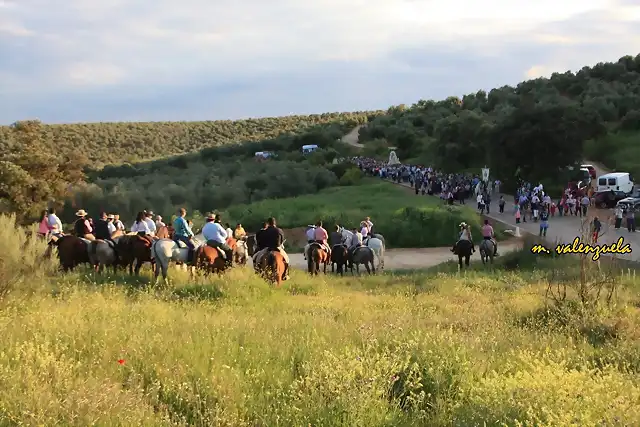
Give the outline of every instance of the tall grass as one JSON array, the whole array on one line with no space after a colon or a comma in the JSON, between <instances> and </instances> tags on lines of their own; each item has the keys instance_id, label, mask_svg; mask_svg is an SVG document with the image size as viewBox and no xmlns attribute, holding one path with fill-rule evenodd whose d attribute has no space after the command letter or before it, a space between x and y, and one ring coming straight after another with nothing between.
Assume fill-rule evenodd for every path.
<instances>
[{"instance_id":1,"label":"tall grass","mask_svg":"<svg viewBox=\"0 0 640 427\"><path fill-rule=\"evenodd\" d=\"M358 426L419 426L532 425L557 426L640 425L640 365L638 296L623 286L616 307L598 312L586 328L580 319L566 312L562 318L545 310L544 287L533 274L472 272L462 275L418 273L342 279L334 277L311 278L299 271L280 289L271 288L248 269L237 269L222 277L189 279L187 275L173 270L173 285L160 289L144 286L148 276L137 282L121 275L96 277L85 271L49 277L48 265L33 265L31 281L43 289L24 299L10 294L0 312L0 425L85 425ZM8 237L17 241L18 232Z\"/></svg>"}]
</instances>

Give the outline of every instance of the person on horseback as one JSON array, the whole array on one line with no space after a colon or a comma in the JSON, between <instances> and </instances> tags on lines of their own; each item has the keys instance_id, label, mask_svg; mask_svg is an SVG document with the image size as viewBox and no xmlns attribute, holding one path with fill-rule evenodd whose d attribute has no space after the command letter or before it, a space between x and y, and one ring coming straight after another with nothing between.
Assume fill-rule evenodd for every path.
<instances>
[{"instance_id":1,"label":"person on horseback","mask_svg":"<svg viewBox=\"0 0 640 427\"><path fill-rule=\"evenodd\" d=\"M242 224L238 223L235 228L234 232L233 233L233 237L237 240L241 240L247 236L247 234L245 230L242 226Z\"/></svg>"},{"instance_id":2,"label":"person on horseback","mask_svg":"<svg viewBox=\"0 0 640 427\"><path fill-rule=\"evenodd\" d=\"M53 207L51 207L48 212L48 222L50 230L50 235L58 237L63 234L63 226L61 221L56 214L56 209Z\"/></svg>"},{"instance_id":3,"label":"person on horseback","mask_svg":"<svg viewBox=\"0 0 640 427\"><path fill-rule=\"evenodd\" d=\"M120 219L119 214L114 214L113 217L114 218L113 223L116 229L117 230L125 231L125 227L124 225Z\"/></svg>"},{"instance_id":4,"label":"person on horseback","mask_svg":"<svg viewBox=\"0 0 640 427\"><path fill-rule=\"evenodd\" d=\"M149 235L154 236L155 236L157 229L155 221L153 219L153 215L154 215L152 211L144 211L144 221L146 224L149 230Z\"/></svg>"},{"instance_id":5,"label":"person on horseback","mask_svg":"<svg viewBox=\"0 0 640 427\"><path fill-rule=\"evenodd\" d=\"M468 224L465 223L467 222L462 222L459 226L460 228L460 232L458 240L457 240L452 249L452 253L453 251L455 254L456 247L460 241L465 240L469 241L471 243L472 251L475 252L475 248L472 237L470 228Z\"/></svg>"},{"instance_id":6,"label":"person on horseback","mask_svg":"<svg viewBox=\"0 0 640 427\"><path fill-rule=\"evenodd\" d=\"M96 240L93 234L93 229L90 223L87 218L87 212L83 209L81 209L75 213L78 218L74 224L74 231L77 237L83 238L89 240Z\"/></svg>"},{"instance_id":7,"label":"person on horseback","mask_svg":"<svg viewBox=\"0 0 640 427\"><path fill-rule=\"evenodd\" d=\"M315 232L316 226L314 225L308 225L307 232L306 230L307 243L304 248L304 252L303 254L305 261L307 258L307 254L310 246L315 240Z\"/></svg>"},{"instance_id":8,"label":"person on horseback","mask_svg":"<svg viewBox=\"0 0 640 427\"><path fill-rule=\"evenodd\" d=\"M186 210L184 208L180 208L178 212L178 216L173 223L174 231L174 240L178 241L182 241L187 247L189 249L187 259L187 263L192 263L195 246L192 240L194 236L194 234L187 222L185 218L186 214Z\"/></svg>"},{"instance_id":9,"label":"person on horseback","mask_svg":"<svg viewBox=\"0 0 640 427\"><path fill-rule=\"evenodd\" d=\"M371 237L374 234L373 229L374 224L371 222L370 217L367 216L364 221L366 224L368 228L368 233Z\"/></svg>"},{"instance_id":10,"label":"person on horseback","mask_svg":"<svg viewBox=\"0 0 640 427\"><path fill-rule=\"evenodd\" d=\"M350 243L350 245L347 252L348 258L352 257L356 249L363 246L363 235L359 230L358 228L354 227L352 230L352 239Z\"/></svg>"},{"instance_id":11,"label":"person on horseback","mask_svg":"<svg viewBox=\"0 0 640 427\"><path fill-rule=\"evenodd\" d=\"M494 247L494 257L498 256L497 247L497 243L495 239L495 233L493 227L489 224L489 220L485 218L484 224L481 231L482 231L483 239L485 240L489 240L493 243Z\"/></svg>"},{"instance_id":12,"label":"person on horseback","mask_svg":"<svg viewBox=\"0 0 640 427\"><path fill-rule=\"evenodd\" d=\"M366 246L366 243L370 237L370 230L368 225L366 221L362 221L360 224L360 233L362 237L362 241Z\"/></svg>"},{"instance_id":13,"label":"person on horseback","mask_svg":"<svg viewBox=\"0 0 640 427\"><path fill-rule=\"evenodd\" d=\"M272 217L267 220L268 227L256 233L256 241L259 237L261 241L257 244L263 249L255 255L254 259L256 263L259 263L261 257L269 251L279 251L283 256L285 265L284 267L283 280L289 280L289 259L288 255L285 251L283 245L285 238L282 229L277 227L275 218ZM257 236L259 232L261 236Z\"/></svg>"},{"instance_id":14,"label":"person on horseback","mask_svg":"<svg viewBox=\"0 0 640 427\"><path fill-rule=\"evenodd\" d=\"M206 219L206 223L202 230L202 234L207 244L208 245L214 248L219 248L224 251L227 265L232 265L232 250L226 242L228 237L227 232L220 222L220 216L216 217L217 216L211 212Z\"/></svg>"},{"instance_id":15,"label":"person on horseback","mask_svg":"<svg viewBox=\"0 0 640 427\"><path fill-rule=\"evenodd\" d=\"M131 232L137 233L139 236L143 236L150 235L151 233L146 220L145 213L142 211L136 215L136 219L134 223L131 228Z\"/></svg>"},{"instance_id":16,"label":"person on horseback","mask_svg":"<svg viewBox=\"0 0 640 427\"><path fill-rule=\"evenodd\" d=\"M331 249L327 242L329 237L327 231L323 227L322 221L318 221L316 224L314 240L315 243L319 243L327 253L329 259L331 255Z\"/></svg>"},{"instance_id":17,"label":"person on horseback","mask_svg":"<svg viewBox=\"0 0 640 427\"><path fill-rule=\"evenodd\" d=\"M94 228L94 234L96 239L104 240L113 242L111 236L116 231L115 227L112 222L109 221L106 212L101 212L98 220L95 221Z\"/></svg>"}]
</instances>

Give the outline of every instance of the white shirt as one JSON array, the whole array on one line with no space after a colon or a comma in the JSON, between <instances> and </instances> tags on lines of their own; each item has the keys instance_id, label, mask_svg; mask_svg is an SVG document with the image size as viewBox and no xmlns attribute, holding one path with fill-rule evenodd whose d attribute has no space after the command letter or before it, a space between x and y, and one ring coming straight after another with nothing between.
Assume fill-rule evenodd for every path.
<instances>
[{"instance_id":1,"label":"white shirt","mask_svg":"<svg viewBox=\"0 0 640 427\"><path fill-rule=\"evenodd\" d=\"M367 227L365 225L361 230L361 234L363 238L366 237L367 237L369 231Z\"/></svg>"},{"instance_id":2,"label":"white shirt","mask_svg":"<svg viewBox=\"0 0 640 427\"><path fill-rule=\"evenodd\" d=\"M480 193L477 197L477 203L482 203L483 201L483 197Z\"/></svg>"},{"instance_id":3,"label":"white shirt","mask_svg":"<svg viewBox=\"0 0 640 427\"><path fill-rule=\"evenodd\" d=\"M48 223L51 228L53 233L58 233L62 232L63 228L61 221L57 216L58 215L51 213L53 214L49 214L48 219Z\"/></svg>"},{"instance_id":4,"label":"white shirt","mask_svg":"<svg viewBox=\"0 0 640 427\"><path fill-rule=\"evenodd\" d=\"M140 221L142 222L134 222L133 226L131 228L131 232L145 232L146 234L150 234L150 231L146 222L144 221Z\"/></svg>"},{"instance_id":5,"label":"white shirt","mask_svg":"<svg viewBox=\"0 0 640 427\"><path fill-rule=\"evenodd\" d=\"M156 226L154 221L150 218L145 218L144 221L146 224L149 230L150 234L155 234L156 230Z\"/></svg>"},{"instance_id":6,"label":"white shirt","mask_svg":"<svg viewBox=\"0 0 640 427\"><path fill-rule=\"evenodd\" d=\"M231 228L226 228L227 238L231 237L232 235L233 237L233 232Z\"/></svg>"},{"instance_id":7,"label":"white shirt","mask_svg":"<svg viewBox=\"0 0 640 427\"><path fill-rule=\"evenodd\" d=\"M107 221L107 224L108 230L111 235L116 231L116 229L115 225L111 222Z\"/></svg>"},{"instance_id":8,"label":"white shirt","mask_svg":"<svg viewBox=\"0 0 640 427\"><path fill-rule=\"evenodd\" d=\"M309 228L306 233L307 239L308 240L315 240L315 228Z\"/></svg>"},{"instance_id":9,"label":"white shirt","mask_svg":"<svg viewBox=\"0 0 640 427\"><path fill-rule=\"evenodd\" d=\"M206 223L202 230L202 234L206 242L207 241L212 240L222 244L222 243L226 243L226 239L228 238L227 233L223 226L218 223L212 221Z\"/></svg>"}]
</instances>

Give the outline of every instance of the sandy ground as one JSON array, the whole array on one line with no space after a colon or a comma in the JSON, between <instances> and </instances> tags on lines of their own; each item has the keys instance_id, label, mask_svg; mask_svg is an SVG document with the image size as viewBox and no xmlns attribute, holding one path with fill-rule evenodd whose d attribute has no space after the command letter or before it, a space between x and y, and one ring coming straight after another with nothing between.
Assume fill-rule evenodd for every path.
<instances>
[{"instance_id":1,"label":"sandy ground","mask_svg":"<svg viewBox=\"0 0 640 427\"><path fill-rule=\"evenodd\" d=\"M452 254L449 247L441 248L392 249L388 249L385 254L385 270L404 269L415 269L431 267L451 260L457 260L457 257ZM510 241L499 243L499 253L504 254L522 247L522 240L515 239ZM306 270L307 266L302 254L289 254L292 267L299 269ZM479 250L472 256L472 260L480 260Z\"/></svg>"},{"instance_id":2,"label":"sandy ground","mask_svg":"<svg viewBox=\"0 0 640 427\"><path fill-rule=\"evenodd\" d=\"M352 130L342 138L342 142L343 142L349 145L359 148L363 148L364 146L365 145L359 143L359 132L360 128L364 125L359 125Z\"/></svg>"}]
</instances>

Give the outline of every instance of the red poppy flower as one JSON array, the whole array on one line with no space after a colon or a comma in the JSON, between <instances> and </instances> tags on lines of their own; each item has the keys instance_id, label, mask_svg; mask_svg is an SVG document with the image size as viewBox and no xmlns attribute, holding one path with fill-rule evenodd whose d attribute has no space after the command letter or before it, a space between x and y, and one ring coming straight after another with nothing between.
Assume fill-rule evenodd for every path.
<instances>
[{"instance_id":1,"label":"red poppy flower","mask_svg":"<svg viewBox=\"0 0 640 427\"><path fill-rule=\"evenodd\" d=\"M117 362L121 365L124 365L125 364L125 360L123 359L119 359Z\"/></svg>"}]
</instances>

